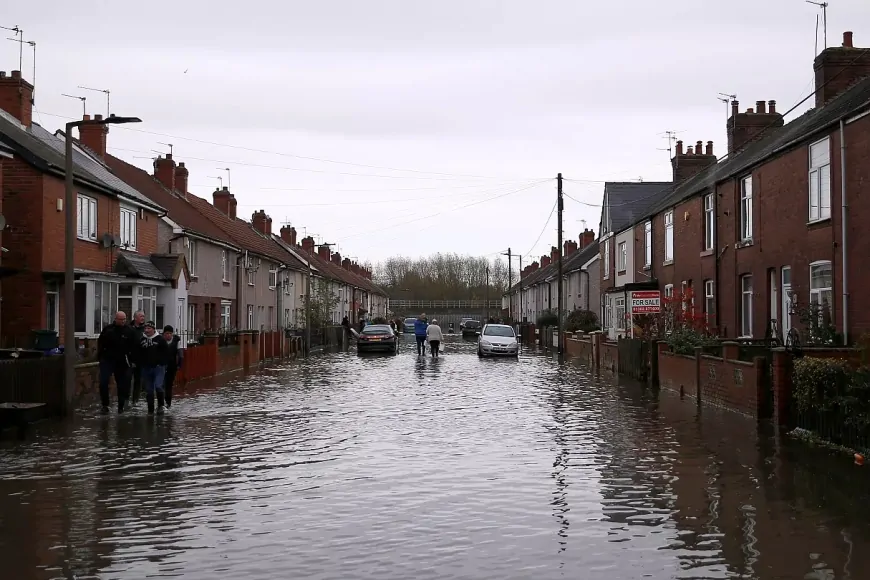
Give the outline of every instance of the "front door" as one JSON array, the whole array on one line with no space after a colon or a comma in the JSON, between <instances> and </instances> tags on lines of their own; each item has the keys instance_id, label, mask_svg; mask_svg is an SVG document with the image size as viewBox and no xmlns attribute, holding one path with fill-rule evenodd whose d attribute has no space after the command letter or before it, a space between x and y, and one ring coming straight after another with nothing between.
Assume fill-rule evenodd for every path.
<instances>
[{"instance_id":1,"label":"front door","mask_svg":"<svg viewBox=\"0 0 870 580\"><path fill-rule=\"evenodd\" d=\"M791 268L788 266L783 266L781 273L782 287L781 298L781 313L781 327L783 335L783 340L785 341L791 328L791 312L792 308L791 297Z\"/></svg>"}]
</instances>

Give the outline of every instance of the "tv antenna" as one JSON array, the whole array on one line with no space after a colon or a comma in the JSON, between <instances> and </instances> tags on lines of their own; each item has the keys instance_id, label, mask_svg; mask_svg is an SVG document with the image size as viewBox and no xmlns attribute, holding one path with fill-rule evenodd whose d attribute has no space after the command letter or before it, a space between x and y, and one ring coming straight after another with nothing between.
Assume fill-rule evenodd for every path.
<instances>
[{"instance_id":1,"label":"tv antenna","mask_svg":"<svg viewBox=\"0 0 870 580\"><path fill-rule=\"evenodd\" d=\"M173 153L173 144L169 143L158 142L158 144L160 144L168 147L169 149L169 155L171 156Z\"/></svg>"},{"instance_id":2,"label":"tv antenna","mask_svg":"<svg viewBox=\"0 0 870 580\"><path fill-rule=\"evenodd\" d=\"M0 30L1 29L7 30L13 32L16 36L21 38L11 39L20 42L19 49L19 67L18 69L20 72L23 64L23 30L17 25L13 27L0 26Z\"/></svg>"},{"instance_id":3,"label":"tv antenna","mask_svg":"<svg viewBox=\"0 0 870 580\"><path fill-rule=\"evenodd\" d=\"M62 96L69 98L77 99L81 101L83 108L83 115L86 114L86 97L67 94L62 94Z\"/></svg>"},{"instance_id":4,"label":"tv antenna","mask_svg":"<svg viewBox=\"0 0 870 580\"><path fill-rule=\"evenodd\" d=\"M78 86L79 90L80 89L96 92L101 92L105 94L107 99L107 110L106 112L107 118L110 114L110 90L106 89L99 89L82 86Z\"/></svg>"},{"instance_id":5,"label":"tv antenna","mask_svg":"<svg viewBox=\"0 0 870 580\"><path fill-rule=\"evenodd\" d=\"M223 187L223 177L221 176L209 176L210 178L217 179L219 182L219 189L222 189Z\"/></svg>"},{"instance_id":6,"label":"tv antenna","mask_svg":"<svg viewBox=\"0 0 870 580\"><path fill-rule=\"evenodd\" d=\"M659 134L664 138L668 140L668 144L667 148L656 148L659 150L664 150L668 151L669 155L669 162L673 156L672 144L677 141L677 134L685 131L677 131L667 130ZM638 180L642 182L642 177Z\"/></svg>"},{"instance_id":7,"label":"tv antenna","mask_svg":"<svg viewBox=\"0 0 870 580\"><path fill-rule=\"evenodd\" d=\"M7 40L18 42L21 49L25 43L33 48L33 59L32 66L33 64L32 83L34 87L31 98L31 104L35 104L36 69L36 41L28 41L23 39L23 31L21 38L7 38ZM22 67L22 55L20 49L19 62L19 67Z\"/></svg>"},{"instance_id":8,"label":"tv antenna","mask_svg":"<svg viewBox=\"0 0 870 580\"><path fill-rule=\"evenodd\" d=\"M808 3L816 6L820 8L822 12L823 35L823 39L824 49L828 48L827 47L827 38L826 34L827 30L826 16L827 8L830 5L826 2L820 2L812 0L804 0ZM817 14L816 29L816 45L815 49L817 55L818 53L818 16Z\"/></svg>"},{"instance_id":9,"label":"tv antenna","mask_svg":"<svg viewBox=\"0 0 870 580\"><path fill-rule=\"evenodd\" d=\"M729 94L721 92L717 94L720 95L716 98L726 105L726 122L730 115L730 105L731 101L735 101L737 98L737 94Z\"/></svg>"},{"instance_id":10,"label":"tv antenna","mask_svg":"<svg viewBox=\"0 0 870 580\"><path fill-rule=\"evenodd\" d=\"M227 186L231 191L231 176L230 171L231 171L229 167L225 167L227 168L216 168L221 171L226 171L227 175Z\"/></svg>"}]
</instances>

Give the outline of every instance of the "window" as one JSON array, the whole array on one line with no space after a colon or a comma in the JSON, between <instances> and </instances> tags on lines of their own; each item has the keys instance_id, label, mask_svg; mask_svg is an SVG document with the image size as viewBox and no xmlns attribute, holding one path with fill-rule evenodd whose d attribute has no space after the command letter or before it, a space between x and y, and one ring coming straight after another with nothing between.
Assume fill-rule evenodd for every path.
<instances>
[{"instance_id":1,"label":"window","mask_svg":"<svg viewBox=\"0 0 870 580\"><path fill-rule=\"evenodd\" d=\"M269 305L268 310L268 327L272 330L275 326L275 320L274 307Z\"/></svg>"},{"instance_id":2,"label":"window","mask_svg":"<svg viewBox=\"0 0 870 580\"><path fill-rule=\"evenodd\" d=\"M608 239L604 241L603 266L603 278L605 279L609 278L610 268L610 240Z\"/></svg>"},{"instance_id":3,"label":"window","mask_svg":"<svg viewBox=\"0 0 870 580\"><path fill-rule=\"evenodd\" d=\"M104 327L111 323L117 310L117 300L118 284L107 282L93 281L93 300L92 334L99 335Z\"/></svg>"},{"instance_id":4,"label":"window","mask_svg":"<svg viewBox=\"0 0 870 580\"><path fill-rule=\"evenodd\" d=\"M673 210L664 213L665 237L665 251L664 262L672 262L674 258L674 237Z\"/></svg>"},{"instance_id":5,"label":"window","mask_svg":"<svg viewBox=\"0 0 870 580\"><path fill-rule=\"evenodd\" d=\"M57 283L49 283L46 288L46 316L45 329L59 332L59 293Z\"/></svg>"},{"instance_id":6,"label":"window","mask_svg":"<svg viewBox=\"0 0 870 580\"><path fill-rule=\"evenodd\" d=\"M704 280L704 286L705 304L704 302L705 313L708 323L710 322L714 313L715 305L714 284L714 280Z\"/></svg>"},{"instance_id":7,"label":"window","mask_svg":"<svg viewBox=\"0 0 870 580\"><path fill-rule=\"evenodd\" d=\"M617 263L617 272L625 272L627 264L627 242L622 242L618 244Z\"/></svg>"},{"instance_id":8,"label":"window","mask_svg":"<svg viewBox=\"0 0 870 580\"><path fill-rule=\"evenodd\" d=\"M645 266L651 266L652 260L652 224L650 220L645 223L644 230L645 240L644 244L645 252Z\"/></svg>"},{"instance_id":9,"label":"window","mask_svg":"<svg viewBox=\"0 0 870 580\"><path fill-rule=\"evenodd\" d=\"M832 317L833 310L832 291L833 284L832 277L832 267L831 262L825 261L821 261L810 264L810 303L819 308L820 316L828 317Z\"/></svg>"},{"instance_id":10,"label":"window","mask_svg":"<svg viewBox=\"0 0 870 580\"><path fill-rule=\"evenodd\" d=\"M230 310L231 306L231 302L225 300L221 302L221 329L225 330L230 328L231 324Z\"/></svg>"},{"instance_id":11,"label":"window","mask_svg":"<svg viewBox=\"0 0 870 580\"><path fill-rule=\"evenodd\" d=\"M291 325L291 311L289 308L285 308L284 311L284 321L283 323L285 328L289 328Z\"/></svg>"},{"instance_id":12,"label":"window","mask_svg":"<svg viewBox=\"0 0 870 580\"><path fill-rule=\"evenodd\" d=\"M277 270L274 270L270 269L269 272L269 288L270 290L274 290L276 288L277 284Z\"/></svg>"},{"instance_id":13,"label":"window","mask_svg":"<svg viewBox=\"0 0 870 580\"><path fill-rule=\"evenodd\" d=\"M680 295L681 308L683 312L687 311L689 305L688 303L689 297L687 292L688 286L687 281L682 281L681 284L681 297Z\"/></svg>"},{"instance_id":14,"label":"window","mask_svg":"<svg viewBox=\"0 0 870 580\"><path fill-rule=\"evenodd\" d=\"M704 250L712 250L714 246L715 216L714 211L714 200L712 192L704 197Z\"/></svg>"},{"instance_id":15,"label":"window","mask_svg":"<svg viewBox=\"0 0 870 580\"><path fill-rule=\"evenodd\" d=\"M87 283L83 281L80 282L76 281L74 286L75 312L75 328L74 330L76 334L86 334L88 325L87 307L88 287Z\"/></svg>"},{"instance_id":16,"label":"window","mask_svg":"<svg viewBox=\"0 0 870 580\"><path fill-rule=\"evenodd\" d=\"M665 294L664 294L666 298L672 298L673 296L673 285L668 283L665 287Z\"/></svg>"},{"instance_id":17,"label":"window","mask_svg":"<svg viewBox=\"0 0 870 580\"><path fill-rule=\"evenodd\" d=\"M814 221L827 219L831 218L831 194L830 171L830 140L826 138L811 145L809 153L809 220Z\"/></svg>"},{"instance_id":18,"label":"window","mask_svg":"<svg viewBox=\"0 0 870 580\"><path fill-rule=\"evenodd\" d=\"M753 232L752 203L752 178L749 176L742 179L740 183L740 205L739 209L740 225L740 241L751 241Z\"/></svg>"},{"instance_id":19,"label":"window","mask_svg":"<svg viewBox=\"0 0 870 580\"><path fill-rule=\"evenodd\" d=\"M611 304L609 298L605 301L604 312L604 316L605 328L613 328L612 317L612 311Z\"/></svg>"},{"instance_id":20,"label":"window","mask_svg":"<svg viewBox=\"0 0 870 580\"><path fill-rule=\"evenodd\" d=\"M78 194L77 203L77 236L79 239L96 241L97 237L97 202L95 199Z\"/></svg>"},{"instance_id":21,"label":"window","mask_svg":"<svg viewBox=\"0 0 870 580\"><path fill-rule=\"evenodd\" d=\"M144 286L139 286L137 289L137 308L135 309L142 311L145 315L146 321L150 321L154 322L156 317L156 299L157 291L156 287Z\"/></svg>"},{"instance_id":22,"label":"window","mask_svg":"<svg viewBox=\"0 0 870 580\"><path fill-rule=\"evenodd\" d=\"M227 282L229 281L228 270L228 256L226 250L222 250L221 255L221 263L222 281Z\"/></svg>"},{"instance_id":23,"label":"window","mask_svg":"<svg viewBox=\"0 0 870 580\"><path fill-rule=\"evenodd\" d=\"M156 308L155 323L156 327L160 332L165 325L165 307L162 305L158 305Z\"/></svg>"},{"instance_id":24,"label":"window","mask_svg":"<svg viewBox=\"0 0 870 580\"><path fill-rule=\"evenodd\" d=\"M137 214L136 210L122 207L120 210L120 243L122 248L132 250L136 250L137 230Z\"/></svg>"},{"instance_id":25,"label":"window","mask_svg":"<svg viewBox=\"0 0 870 580\"><path fill-rule=\"evenodd\" d=\"M258 306L257 311L257 319L256 321L261 331L265 329L264 306Z\"/></svg>"},{"instance_id":26,"label":"window","mask_svg":"<svg viewBox=\"0 0 870 580\"><path fill-rule=\"evenodd\" d=\"M197 276L197 270L198 252L197 243L195 240L188 238L188 269L191 276L193 277Z\"/></svg>"},{"instance_id":27,"label":"window","mask_svg":"<svg viewBox=\"0 0 870 580\"><path fill-rule=\"evenodd\" d=\"M188 304L187 313L187 330L191 333L195 333L196 327L196 304Z\"/></svg>"},{"instance_id":28,"label":"window","mask_svg":"<svg viewBox=\"0 0 870 580\"><path fill-rule=\"evenodd\" d=\"M253 305L247 305L247 329L254 329L254 309Z\"/></svg>"},{"instance_id":29,"label":"window","mask_svg":"<svg viewBox=\"0 0 870 580\"><path fill-rule=\"evenodd\" d=\"M133 285L127 284L119 284L118 299L118 310L124 312L127 316L128 321L132 320L134 312L133 303Z\"/></svg>"},{"instance_id":30,"label":"window","mask_svg":"<svg viewBox=\"0 0 870 580\"><path fill-rule=\"evenodd\" d=\"M625 326L625 298L624 297L620 298L615 298L615 306L616 316L615 325L616 329L620 330L624 330Z\"/></svg>"},{"instance_id":31,"label":"window","mask_svg":"<svg viewBox=\"0 0 870 580\"><path fill-rule=\"evenodd\" d=\"M252 257L248 257L246 260L246 276L247 284L251 286L255 286L256 275L256 271L254 267L254 262Z\"/></svg>"},{"instance_id":32,"label":"window","mask_svg":"<svg viewBox=\"0 0 870 580\"><path fill-rule=\"evenodd\" d=\"M741 297L741 337L752 337L752 275L745 275L740 277Z\"/></svg>"}]
</instances>

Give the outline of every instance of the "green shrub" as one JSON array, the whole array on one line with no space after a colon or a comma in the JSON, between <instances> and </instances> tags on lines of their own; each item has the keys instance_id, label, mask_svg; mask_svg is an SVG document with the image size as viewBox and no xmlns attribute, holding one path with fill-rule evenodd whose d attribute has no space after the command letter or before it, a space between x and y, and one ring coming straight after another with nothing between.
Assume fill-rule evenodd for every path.
<instances>
[{"instance_id":1,"label":"green shrub","mask_svg":"<svg viewBox=\"0 0 870 580\"><path fill-rule=\"evenodd\" d=\"M537 326L542 328L547 327L558 326L558 317L556 313L551 310L544 310L538 318L537 321Z\"/></svg>"},{"instance_id":2,"label":"green shrub","mask_svg":"<svg viewBox=\"0 0 870 580\"><path fill-rule=\"evenodd\" d=\"M566 330L573 333L578 331L587 332L591 332L600 329L598 322L598 317L596 313L588 310L576 309L569 313L566 320Z\"/></svg>"},{"instance_id":3,"label":"green shrub","mask_svg":"<svg viewBox=\"0 0 870 580\"><path fill-rule=\"evenodd\" d=\"M718 341L704 331L687 326L681 326L676 328L667 335L666 342L671 350L677 354L690 355L694 355L696 347L701 347L707 349L718 346Z\"/></svg>"},{"instance_id":4,"label":"green shrub","mask_svg":"<svg viewBox=\"0 0 870 580\"><path fill-rule=\"evenodd\" d=\"M853 374L847 361L843 359L827 359L807 357L795 360L793 376L793 400L800 411L832 411L841 403L840 398L850 392L850 385L853 381Z\"/></svg>"}]
</instances>

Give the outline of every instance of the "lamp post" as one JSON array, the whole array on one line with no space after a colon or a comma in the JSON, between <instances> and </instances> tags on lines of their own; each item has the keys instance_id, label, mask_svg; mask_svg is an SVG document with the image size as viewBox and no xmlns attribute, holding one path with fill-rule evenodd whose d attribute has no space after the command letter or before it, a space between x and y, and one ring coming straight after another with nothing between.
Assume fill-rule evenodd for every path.
<instances>
[{"instance_id":1,"label":"lamp post","mask_svg":"<svg viewBox=\"0 0 870 580\"><path fill-rule=\"evenodd\" d=\"M74 282L74 246L76 238L76 198L74 188L72 128L90 125L120 124L142 122L138 117L119 117L111 115L106 118L85 119L66 123L65 130L65 195L64 199L65 219L65 269L64 302L65 317L64 328L64 412L68 414L74 391L76 350L75 345L75 305Z\"/></svg>"}]
</instances>

